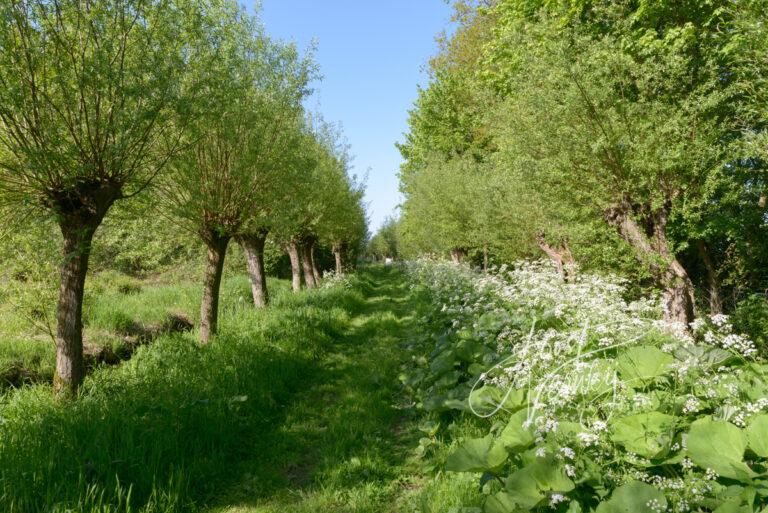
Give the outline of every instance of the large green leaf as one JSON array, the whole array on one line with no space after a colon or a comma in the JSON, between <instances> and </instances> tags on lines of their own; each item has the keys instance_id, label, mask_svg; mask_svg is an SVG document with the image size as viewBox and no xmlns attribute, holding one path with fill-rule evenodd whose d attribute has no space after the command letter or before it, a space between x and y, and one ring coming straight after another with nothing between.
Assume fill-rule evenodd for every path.
<instances>
[{"instance_id":1,"label":"large green leaf","mask_svg":"<svg viewBox=\"0 0 768 513\"><path fill-rule=\"evenodd\" d=\"M663 493L659 490L648 484L637 481L632 481L614 490L609 500L600 504L596 510L596 513L654 513L657 511L665 511L667 506L667 502ZM649 505L655 501L659 508L653 508Z\"/></svg>"},{"instance_id":2,"label":"large green leaf","mask_svg":"<svg viewBox=\"0 0 768 513\"><path fill-rule=\"evenodd\" d=\"M483 508L483 513L508 513L516 511L516 503L511 495L504 491L502 491L488 497L485 502Z\"/></svg>"},{"instance_id":3,"label":"large green leaf","mask_svg":"<svg viewBox=\"0 0 768 513\"><path fill-rule=\"evenodd\" d=\"M512 416L500 435L498 441L509 450L516 452L527 448L533 443L534 437L530 427L523 427L523 425L528 419L528 409L522 409Z\"/></svg>"},{"instance_id":4,"label":"large green leaf","mask_svg":"<svg viewBox=\"0 0 768 513\"><path fill-rule=\"evenodd\" d=\"M755 417L747 428L746 433L749 448L757 455L764 458L768 457L768 415L762 414Z\"/></svg>"},{"instance_id":5,"label":"large green leaf","mask_svg":"<svg viewBox=\"0 0 768 513\"><path fill-rule=\"evenodd\" d=\"M676 417L653 411L620 418L611 423L612 441L624 446L627 450L648 458L658 457L668 450L674 436L674 429L676 422Z\"/></svg>"},{"instance_id":6,"label":"large green leaf","mask_svg":"<svg viewBox=\"0 0 768 513\"><path fill-rule=\"evenodd\" d=\"M565 493L574 489L574 484L567 476L561 463L552 458L538 458L535 462L517 470L507 478L506 489L520 507L527 509L532 509L551 492Z\"/></svg>"},{"instance_id":7,"label":"large green leaf","mask_svg":"<svg viewBox=\"0 0 768 513\"><path fill-rule=\"evenodd\" d=\"M506 461L508 454L506 450L502 444L495 443L493 435L489 435L483 438L469 440L462 444L458 449L448 456L446 463L445 469L449 471L466 472L484 472L497 468Z\"/></svg>"},{"instance_id":8,"label":"large green leaf","mask_svg":"<svg viewBox=\"0 0 768 513\"><path fill-rule=\"evenodd\" d=\"M743 455L747 445L747 438L743 431L734 425L724 421L716 421L708 417L695 421L691 426L687 440L687 450L692 460L699 466L703 468L710 468L722 476L734 479L748 481L756 475L743 461Z\"/></svg>"},{"instance_id":9,"label":"large green leaf","mask_svg":"<svg viewBox=\"0 0 768 513\"><path fill-rule=\"evenodd\" d=\"M629 349L621 354L617 359L617 369L622 379L632 384L644 384L656 378L665 374L673 360L672 356L653 346L637 346Z\"/></svg>"},{"instance_id":10,"label":"large green leaf","mask_svg":"<svg viewBox=\"0 0 768 513\"><path fill-rule=\"evenodd\" d=\"M484 414L494 412L500 405L504 410L513 411L518 410L524 404L526 391L522 389L517 389L511 390L508 395L506 391L494 386L486 385L471 391L469 398L469 402L476 413Z\"/></svg>"}]
</instances>

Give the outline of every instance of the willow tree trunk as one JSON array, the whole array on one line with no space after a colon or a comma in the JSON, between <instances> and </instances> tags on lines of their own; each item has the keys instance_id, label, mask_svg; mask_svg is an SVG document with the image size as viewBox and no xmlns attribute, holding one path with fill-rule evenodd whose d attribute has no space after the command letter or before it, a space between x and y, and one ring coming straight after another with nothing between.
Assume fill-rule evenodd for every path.
<instances>
[{"instance_id":1,"label":"willow tree trunk","mask_svg":"<svg viewBox=\"0 0 768 513\"><path fill-rule=\"evenodd\" d=\"M668 211L664 209L657 210L650 220L652 236L647 235L632 215L631 207L623 204L608 210L606 217L618 229L619 233L637 252L641 261L647 264L658 285L662 288L665 309L664 316L665 320L677 324L684 330L688 331L693 320L695 311L694 288L687 272L681 263L671 251L666 232Z\"/></svg>"},{"instance_id":2,"label":"willow tree trunk","mask_svg":"<svg viewBox=\"0 0 768 513\"><path fill-rule=\"evenodd\" d=\"M332 251L334 255L335 263L335 271L337 275L343 274L343 264L341 250L338 245L333 245Z\"/></svg>"},{"instance_id":3,"label":"willow tree trunk","mask_svg":"<svg viewBox=\"0 0 768 513\"><path fill-rule=\"evenodd\" d=\"M207 249L207 258L204 277L203 297L201 307L201 342L205 344L209 343L212 336L217 333L220 288L226 251L230 238L212 234L205 237Z\"/></svg>"},{"instance_id":4,"label":"willow tree trunk","mask_svg":"<svg viewBox=\"0 0 768 513\"><path fill-rule=\"evenodd\" d=\"M712 259L708 245L702 241L698 241L698 251L707 273L709 296L710 314L719 314L723 313L723 304L721 294L721 289L719 275Z\"/></svg>"},{"instance_id":5,"label":"willow tree trunk","mask_svg":"<svg viewBox=\"0 0 768 513\"><path fill-rule=\"evenodd\" d=\"M61 220L60 227L64 239L63 252L63 259L60 270L60 288L57 309L56 352L56 368L54 376L54 391L60 396L73 396L85 377L85 368L83 358L82 319L82 310L85 284L92 241L97 224L83 225L74 220Z\"/></svg>"},{"instance_id":6,"label":"willow tree trunk","mask_svg":"<svg viewBox=\"0 0 768 513\"><path fill-rule=\"evenodd\" d=\"M574 269L575 262L567 241L565 239L558 247L554 247L548 244L543 233L539 233L536 237L540 249L547 255L557 268L559 273L565 282L569 282L570 274Z\"/></svg>"},{"instance_id":7,"label":"willow tree trunk","mask_svg":"<svg viewBox=\"0 0 768 513\"><path fill-rule=\"evenodd\" d=\"M267 231L261 231L257 233L239 237L237 240L245 254L250 277L253 300L256 308L263 308L267 306L269 302L269 297L264 266L264 251L267 235Z\"/></svg>"},{"instance_id":8,"label":"willow tree trunk","mask_svg":"<svg viewBox=\"0 0 768 513\"><path fill-rule=\"evenodd\" d=\"M467 255L467 250L464 248L452 248L450 254L451 252L452 263L459 265Z\"/></svg>"},{"instance_id":9,"label":"willow tree trunk","mask_svg":"<svg viewBox=\"0 0 768 513\"><path fill-rule=\"evenodd\" d=\"M64 241L63 248L63 258L60 268L60 289L57 307L56 350L56 368L54 376L54 393L62 397L70 397L75 395L85 376L85 367L83 358L82 313L85 285L93 237L111 206L122 194L120 184L96 181L79 183L79 188L69 192L60 191L51 201L58 216L58 223Z\"/></svg>"},{"instance_id":10,"label":"willow tree trunk","mask_svg":"<svg viewBox=\"0 0 768 513\"><path fill-rule=\"evenodd\" d=\"M302 278L302 272L300 258L300 246L294 241L290 241L285 248L288 254L290 262L292 275L292 289L295 293L301 290Z\"/></svg>"},{"instance_id":11,"label":"willow tree trunk","mask_svg":"<svg viewBox=\"0 0 768 513\"><path fill-rule=\"evenodd\" d=\"M321 281L321 274L316 264L315 257L315 249L316 243L313 241L310 245L309 250L312 267L312 271L316 286L319 286Z\"/></svg>"},{"instance_id":12,"label":"willow tree trunk","mask_svg":"<svg viewBox=\"0 0 768 513\"><path fill-rule=\"evenodd\" d=\"M299 245L299 252L300 254L304 280L307 288L311 289L316 287L316 283L314 277L313 269L311 252L309 244L304 243Z\"/></svg>"}]
</instances>

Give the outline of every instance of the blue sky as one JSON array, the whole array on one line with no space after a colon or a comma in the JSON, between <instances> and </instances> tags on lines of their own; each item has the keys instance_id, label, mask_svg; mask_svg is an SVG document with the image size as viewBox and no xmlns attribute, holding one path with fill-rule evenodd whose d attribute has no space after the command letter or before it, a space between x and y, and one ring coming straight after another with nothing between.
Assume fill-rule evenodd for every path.
<instances>
[{"instance_id":1,"label":"blue sky","mask_svg":"<svg viewBox=\"0 0 768 513\"><path fill-rule=\"evenodd\" d=\"M451 8L442 0L262 0L261 18L269 34L278 38L296 42L300 49L305 49L313 39L317 44L316 57L324 80L315 85L316 93L307 105L310 109L320 111L328 122L341 122L354 156L354 172L360 176L368 172L367 199L369 203L370 229L375 231L401 200L398 190L397 172L402 160L394 145L407 130L407 112L416 98L418 84L425 85L427 80L424 70L429 58L437 52L436 36L449 26Z\"/></svg>"}]
</instances>

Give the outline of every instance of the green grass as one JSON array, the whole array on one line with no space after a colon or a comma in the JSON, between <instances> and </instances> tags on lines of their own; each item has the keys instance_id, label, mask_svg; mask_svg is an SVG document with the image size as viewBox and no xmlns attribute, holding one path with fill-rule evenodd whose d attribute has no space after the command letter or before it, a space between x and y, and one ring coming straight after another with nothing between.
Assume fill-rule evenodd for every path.
<instances>
[{"instance_id":1,"label":"green grass","mask_svg":"<svg viewBox=\"0 0 768 513\"><path fill-rule=\"evenodd\" d=\"M263 312L250 307L248 280L241 276L228 277L223 288L220 333L211 346L198 347L195 333L163 335L119 366L96 369L87 379L78 400L57 404L46 385L7 391L0 404L0 512L127 512L162 513L200 511L212 513L345 512L444 512L471 501L475 486L463 475L436 473L452 441L437 441L427 458L415 458L422 418L397 378L412 356L410 349L419 333L415 317L422 299L412 294L403 276L395 269L369 268L352 278L350 287L340 286L294 295L285 282L270 282L275 304ZM126 282L122 277L107 276L95 282L87 311L88 333L118 333L128 322L148 325L161 321L170 312L182 313L196 321L200 287L196 283ZM457 436L474 428L458 426Z\"/></svg>"}]
</instances>

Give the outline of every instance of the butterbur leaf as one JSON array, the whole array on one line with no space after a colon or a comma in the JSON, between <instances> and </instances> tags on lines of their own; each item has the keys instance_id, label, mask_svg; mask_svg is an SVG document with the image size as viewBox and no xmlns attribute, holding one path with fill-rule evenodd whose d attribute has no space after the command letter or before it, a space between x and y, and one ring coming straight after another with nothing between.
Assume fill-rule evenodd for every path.
<instances>
[{"instance_id":1,"label":"butterbur leaf","mask_svg":"<svg viewBox=\"0 0 768 513\"><path fill-rule=\"evenodd\" d=\"M488 497L485 502L483 508L483 513L508 513L516 511L517 506L512 496L508 492L502 491Z\"/></svg>"},{"instance_id":2,"label":"butterbur leaf","mask_svg":"<svg viewBox=\"0 0 768 513\"><path fill-rule=\"evenodd\" d=\"M433 375L438 376L453 369L456 363L456 355L452 350L448 350L442 352L431 361L430 366L430 370Z\"/></svg>"},{"instance_id":3,"label":"butterbur leaf","mask_svg":"<svg viewBox=\"0 0 768 513\"><path fill-rule=\"evenodd\" d=\"M617 443L624 446L627 450L647 458L654 458L660 456L668 450L674 435L675 417L654 411L620 418L612 422L611 426L612 440Z\"/></svg>"},{"instance_id":4,"label":"butterbur leaf","mask_svg":"<svg viewBox=\"0 0 768 513\"><path fill-rule=\"evenodd\" d=\"M505 446L508 450L516 452L523 450L530 446L534 442L534 437L532 431L529 427L523 427L523 425L528 419L528 413L527 409L522 409L513 415L499 436L498 442Z\"/></svg>"},{"instance_id":5,"label":"butterbur leaf","mask_svg":"<svg viewBox=\"0 0 768 513\"><path fill-rule=\"evenodd\" d=\"M768 415L763 414L755 417L746 429L746 435L748 443L748 447L757 455L764 458L768 457Z\"/></svg>"},{"instance_id":6,"label":"butterbur leaf","mask_svg":"<svg viewBox=\"0 0 768 513\"><path fill-rule=\"evenodd\" d=\"M749 506L743 504L743 499L740 497L735 497L727 500L715 509L714 508L713 513L752 513L753 509Z\"/></svg>"},{"instance_id":7,"label":"butterbur leaf","mask_svg":"<svg viewBox=\"0 0 768 513\"><path fill-rule=\"evenodd\" d=\"M515 410L520 408L525 400L525 391L521 389L515 389L508 392L499 388L490 385L486 385L472 391L469 397L469 402L476 413L482 414L491 413L501 406L505 410Z\"/></svg>"},{"instance_id":8,"label":"butterbur leaf","mask_svg":"<svg viewBox=\"0 0 768 513\"><path fill-rule=\"evenodd\" d=\"M747 438L743 431L729 422L712 420L709 416L693 422L690 428L687 440L687 451L693 461L702 468L711 468L721 476L744 481L748 481L756 475L743 461L743 455L747 445Z\"/></svg>"},{"instance_id":9,"label":"butterbur leaf","mask_svg":"<svg viewBox=\"0 0 768 513\"><path fill-rule=\"evenodd\" d=\"M644 384L651 381L656 378L665 374L673 360L672 356L653 346L637 346L629 349L621 354L617 359L617 366L620 376L631 385L634 384Z\"/></svg>"},{"instance_id":10,"label":"butterbur leaf","mask_svg":"<svg viewBox=\"0 0 768 513\"><path fill-rule=\"evenodd\" d=\"M516 471L507 478L505 486L506 490L520 507L531 510L551 492L566 493L574 489L574 484L565 473L563 466L556 460L552 458L538 458L537 460Z\"/></svg>"},{"instance_id":11,"label":"butterbur leaf","mask_svg":"<svg viewBox=\"0 0 768 513\"><path fill-rule=\"evenodd\" d=\"M570 502L569 507L566 513L582 513L583 509L582 511L581 505L575 500Z\"/></svg>"},{"instance_id":12,"label":"butterbur leaf","mask_svg":"<svg viewBox=\"0 0 768 513\"><path fill-rule=\"evenodd\" d=\"M504 463L508 456L506 449L500 444L495 443L494 437L491 434L483 438L469 440L464 443L456 450L448 456L445 467L446 471L467 472L484 472L492 470L498 467Z\"/></svg>"},{"instance_id":13,"label":"butterbur leaf","mask_svg":"<svg viewBox=\"0 0 768 513\"><path fill-rule=\"evenodd\" d=\"M596 509L596 513L656 513L659 511L666 511L667 503L665 496L661 491L648 484L637 481L632 481L614 490L610 497L607 501L601 503Z\"/></svg>"}]
</instances>

